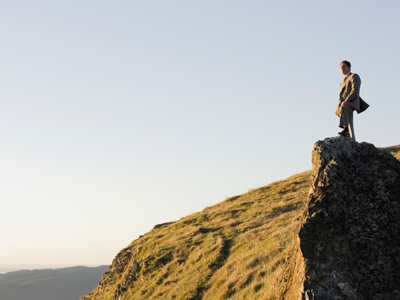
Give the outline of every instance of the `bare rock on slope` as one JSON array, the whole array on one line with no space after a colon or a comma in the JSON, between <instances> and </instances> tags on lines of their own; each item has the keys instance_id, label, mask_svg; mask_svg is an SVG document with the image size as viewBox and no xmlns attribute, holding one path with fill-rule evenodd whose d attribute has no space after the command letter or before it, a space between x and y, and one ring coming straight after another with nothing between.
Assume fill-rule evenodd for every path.
<instances>
[{"instance_id":1,"label":"bare rock on slope","mask_svg":"<svg viewBox=\"0 0 400 300\"><path fill-rule=\"evenodd\" d=\"M340 137L317 142L312 153L313 173L313 183L303 221L298 237L292 246L287 262L286 270L278 286L276 293L277 299L295 299L336 300L346 299L373 300L400 299L400 162L391 155L378 149L372 144L355 142L349 138Z\"/></svg>"}]
</instances>

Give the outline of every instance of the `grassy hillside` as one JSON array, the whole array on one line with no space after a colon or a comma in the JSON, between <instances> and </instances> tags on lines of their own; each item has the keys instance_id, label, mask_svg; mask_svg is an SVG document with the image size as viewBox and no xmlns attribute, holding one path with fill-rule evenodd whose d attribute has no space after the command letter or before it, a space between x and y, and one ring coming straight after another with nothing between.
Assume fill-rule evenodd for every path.
<instances>
[{"instance_id":1,"label":"grassy hillside","mask_svg":"<svg viewBox=\"0 0 400 300\"><path fill-rule=\"evenodd\" d=\"M97 289L82 299L89 300L101 299L108 300L113 299L116 288L123 291L123 299L273 299L275 281L282 270L288 247L299 228L299 218L303 210L310 185L310 172L305 172L289 178L229 199L175 222L158 225L152 230L133 242L125 249L120 252L114 260L110 272L106 273Z\"/></svg>"},{"instance_id":2,"label":"grassy hillside","mask_svg":"<svg viewBox=\"0 0 400 300\"><path fill-rule=\"evenodd\" d=\"M289 245L298 232L300 217L303 213L309 190L311 170L254 190L242 195L230 198L218 204L174 222L158 225L152 230L133 242L116 256L109 272L104 275L98 287L81 300L112 300L117 295L116 299L188 299L192 300L211 299L274 299L275 286L282 273ZM400 160L400 145L381 149L391 153Z\"/></svg>"},{"instance_id":3,"label":"grassy hillside","mask_svg":"<svg viewBox=\"0 0 400 300\"><path fill-rule=\"evenodd\" d=\"M400 160L400 145L396 145L398 146L394 146L382 148L379 148L384 151L389 152L395 157L399 160Z\"/></svg>"},{"instance_id":4,"label":"grassy hillside","mask_svg":"<svg viewBox=\"0 0 400 300\"><path fill-rule=\"evenodd\" d=\"M100 266L95 268L81 267L74 267L58 269L30 270L25 270L12 272L0 275L0 300L75 300L95 288L104 273L108 270L108 266Z\"/></svg>"}]
</instances>

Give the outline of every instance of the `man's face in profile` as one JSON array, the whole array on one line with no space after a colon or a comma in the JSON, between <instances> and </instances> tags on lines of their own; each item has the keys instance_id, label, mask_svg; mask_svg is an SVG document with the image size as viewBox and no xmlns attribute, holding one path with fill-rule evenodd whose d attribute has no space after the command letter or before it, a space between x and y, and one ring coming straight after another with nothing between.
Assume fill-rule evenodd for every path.
<instances>
[{"instance_id":1,"label":"man's face in profile","mask_svg":"<svg viewBox=\"0 0 400 300\"><path fill-rule=\"evenodd\" d=\"M350 71L350 67L348 67L345 63L341 63L340 66L341 72L345 77Z\"/></svg>"}]
</instances>

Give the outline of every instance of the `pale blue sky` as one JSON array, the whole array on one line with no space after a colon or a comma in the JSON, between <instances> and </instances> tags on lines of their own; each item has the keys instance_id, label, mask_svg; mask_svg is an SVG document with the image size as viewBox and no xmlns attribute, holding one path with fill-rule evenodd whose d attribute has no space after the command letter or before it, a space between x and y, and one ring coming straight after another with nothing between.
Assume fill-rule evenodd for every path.
<instances>
[{"instance_id":1,"label":"pale blue sky","mask_svg":"<svg viewBox=\"0 0 400 300\"><path fill-rule=\"evenodd\" d=\"M400 144L398 125L400 104L397 88L400 77L400 43L398 37L400 2L396 1L203 1L17 1L2 2L0 13L0 137L0 191L2 214L0 221L0 263L53 264L109 264L118 251L159 223L175 220L236 195L311 168L311 151L315 141L336 135L339 130L335 112L341 78L339 63L345 59L352 61L352 71L362 76L361 96L372 106L364 114L354 116L357 140L370 142L380 147Z\"/></svg>"}]
</instances>

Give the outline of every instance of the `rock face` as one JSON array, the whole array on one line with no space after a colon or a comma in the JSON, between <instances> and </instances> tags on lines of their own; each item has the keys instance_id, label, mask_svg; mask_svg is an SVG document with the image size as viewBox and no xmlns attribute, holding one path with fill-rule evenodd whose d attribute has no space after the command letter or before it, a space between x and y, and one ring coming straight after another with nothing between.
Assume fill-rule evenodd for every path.
<instances>
[{"instance_id":1,"label":"rock face","mask_svg":"<svg viewBox=\"0 0 400 300\"><path fill-rule=\"evenodd\" d=\"M276 299L297 299L334 300L348 299L371 300L400 299L400 162L391 155L378 149L371 144L355 142L349 138L339 137L316 142L312 155L313 176L308 205L303 218L303 222L296 241L292 245L283 277L277 285Z\"/></svg>"}]
</instances>

